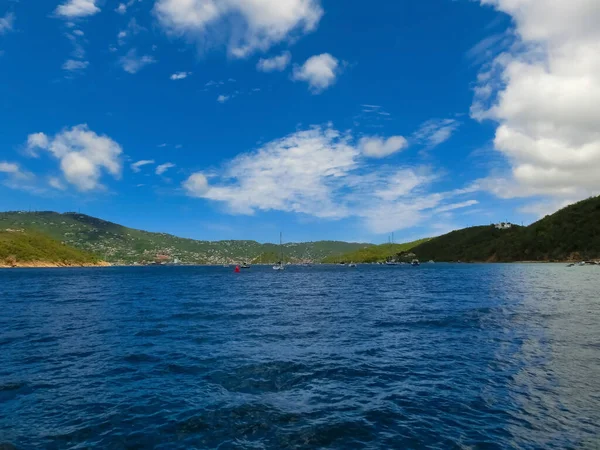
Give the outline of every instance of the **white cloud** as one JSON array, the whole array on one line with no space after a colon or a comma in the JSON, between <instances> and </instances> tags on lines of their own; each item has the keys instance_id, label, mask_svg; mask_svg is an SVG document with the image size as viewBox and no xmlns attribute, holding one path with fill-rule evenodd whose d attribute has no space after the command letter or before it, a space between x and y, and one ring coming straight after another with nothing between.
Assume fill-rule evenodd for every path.
<instances>
[{"instance_id":1,"label":"white cloud","mask_svg":"<svg viewBox=\"0 0 600 450\"><path fill-rule=\"evenodd\" d=\"M417 131L412 135L411 139L416 143L424 145L429 149L431 149L440 145L450 139L452 135L460 125L460 122L454 119L434 119L424 122Z\"/></svg>"},{"instance_id":2,"label":"white cloud","mask_svg":"<svg viewBox=\"0 0 600 450\"><path fill-rule=\"evenodd\" d=\"M28 138L26 148L26 152L28 156L37 157L38 155L35 149L46 149L49 145L49 141L47 136L43 133L35 133L29 135Z\"/></svg>"},{"instance_id":3,"label":"white cloud","mask_svg":"<svg viewBox=\"0 0 600 450\"><path fill-rule=\"evenodd\" d=\"M67 188L61 179L57 177L49 177L48 179L48 183L52 188L63 191L67 189Z\"/></svg>"},{"instance_id":4,"label":"white cloud","mask_svg":"<svg viewBox=\"0 0 600 450\"><path fill-rule=\"evenodd\" d=\"M230 55L237 58L244 58L257 51L266 51L276 44L315 30L323 14L319 0L157 0L154 7L154 12L163 28L170 34L183 37L199 43L204 48L226 44Z\"/></svg>"},{"instance_id":5,"label":"white cloud","mask_svg":"<svg viewBox=\"0 0 600 450\"><path fill-rule=\"evenodd\" d=\"M121 46L125 45L126 41L128 37L137 35L143 31L147 31L145 27L140 26L135 18L131 18L125 30L121 30L117 35L118 44Z\"/></svg>"},{"instance_id":6,"label":"white cloud","mask_svg":"<svg viewBox=\"0 0 600 450\"><path fill-rule=\"evenodd\" d=\"M69 19L73 19L83 17L91 16L101 11L96 5L96 0L68 0L67 2L58 6L55 11L58 16Z\"/></svg>"},{"instance_id":7,"label":"white cloud","mask_svg":"<svg viewBox=\"0 0 600 450\"><path fill-rule=\"evenodd\" d=\"M70 59L63 64L62 69L68 71L74 72L75 71L80 71L85 69L88 67L89 63L88 61L81 61Z\"/></svg>"},{"instance_id":8,"label":"white cloud","mask_svg":"<svg viewBox=\"0 0 600 450\"><path fill-rule=\"evenodd\" d=\"M73 35L80 37L84 36L84 32L81 30L75 30L71 33L73 33Z\"/></svg>"},{"instance_id":9,"label":"white cloud","mask_svg":"<svg viewBox=\"0 0 600 450\"><path fill-rule=\"evenodd\" d=\"M438 213L452 211L458 209L466 208L472 206L479 204L479 202L475 200L470 200L464 202L451 204L440 207L436 209L437 214Z\"/></svg>"},{"instance_id":10,"label":"white cloud","mask_svg":"<svg viewBox=\"0 0 600 450\"><path fill-rule=\"evenodd\" d=\"M115 8L115 12L116 12L122 15L126 14L127 10L127 5L123 3L120 3L116 9Z\"/></svg>"},{"instance_id":11,"label":"white cloud","mask_svg":"<svg viewBox=\"0 0 600 450\"><path fill-rule=\"evenodd\" d=\"M127 31L122 30L117 34L117 38L119 42L119 45L123 45L124 44L124 40L127 36L128 35Z\"/></svg>"},{"instance_id":12,"label":"white cloud","mask_svg":"<svg viewBox=\"0 0 600 450\"><path fill-rule=\"evenodd\" d=\"M105 188L100 181L104 171L116 178L120 177L122 168L121 159L122 150L118 143L104 135L99 135L92 131L84 124L63 131L51 138L42 133L31 134L28 138L28 146L32 152L37 149L45 150L60 161L60 168L65 180L81 191L88 191Z\"/></svg>"},{"instance_id":13,"label":"white cloud","mask_svg":"<svg viewBox=\"0 0 600 450\"><path fill-rule=\"evenodd\" d=\"M0 35L4 34L13 30L14 24L14 17L15 17L13 13L7 13L2 17L0 17Z\"/></svg>"},{"instance_id":14,"label":"white cloud","mask_svg":"<svg viewBox=\"0 0 600 450\"><path fill-rule=\"evenodd\" d=\"M120 59L121 67L122 65L123 70L131 74L135 74L144 67L157 62L155 58L148 55L138 56L136 49L131 49L127 54Z\"/></svg>"},{"instance_id":15,"label":"white cloud","mask_svg":"<svg viewBox=\"0 0 600 450\"><path fill-rule=\"evenodd\" d=\"M22 169L19 164L5 161L0 161L0 175L3 175L2 180L2 184L12 189L16 189L30 191L37 191L35 184L35 175Z\"/></svg>"},{"instance_id":16,"label":"white cloud","mask_svg":"<svg viewBox=\"0 0 600 450\"><path fill-rule=\"evenodd\" d=\"M285 51L281 55L270 58L261 58L257 64L257 70L264 72L282 71L287 68L291 61L291 54L289 51Z\"/></svg>"},{"instance_id":17,"label":"white cloud","mask_svg":"<svg viewBox=\"0 0 600 450\"><path fill-rule=\"evenodd\" d=\"M498 123L494 142L496 150L505 156L511 172L482 180L482 185L497 195L503 197L545 196L550 201L577 200L600 192L600 67L600 8L597 0L482 0L483 4L491 5L513 17L517 41L512 47L498 57L479 75L471 115L478 120L490 119Z\"/></svg>"},{"instance_id":18,"label":"white cloud","mask_svg":"<svg viewBox=\"0 0 600 450\"><path fill-rule=\"evenodd\" d=\"M359 142L359 146L363 154L366 156L374 158L382 158L391 155L408 147L408 142L403 136L394 136L387 139L385 139L378 137L368 137L362 138Z\"/></svg>"},{"instance_id":19,"label":"white cloud","mask_svg":"<svg viewBox=\"0 0 600 450\"><path fill-rule=\"evenodd\" d=\"M358 150L348 144L348 139L340 136L338 132L330 129L315 128L310 130L295 133L285 138L269 143L254 153L242 155L230 163L224 177L237 180L234 184L211 186L207 192L200 192L200 196L214 200L226 202L233 212L249 214L256 210L279 210L306 213L322 217L339 217L342 213L340 209L334 205L329 196L331 184L357 166ZM188 192L194 193L187 186Z\"/></svg>"},{"instance_id":20,"label":"white cloud","mask_svg":"<svg viewBox=\"0 0 600 450\"><path fill-rule=\"evenodd\" d=\"M148 165L151 165L155 164L155 160L140 160L130 165L131 169L135 172L138 173L141 171L141 167Z\"/></svg>"},{"instance_id":21,"label":"white cloud","mask_svg":"<svg viewBox=\"0 0 600 450\"><path fill-rule=\"evenodd\" d=\"M10 173L12 174L20 172L20 169L18 164L14 163L4 162L0 162L0 172L3 173Z\"/></svg>"},{"instance_id":22,"label":"white cloud","mask_svg":"<svg viewBox=\"0 0 600 450\"><path fill-rule=\"evenodd\" d=\"M335 83L340 70L339 61L330 54L326 53L325 54L317 55L310 58L301 66L295 66L292 79L296 81L304 81L308 83L312 92L316 94L320 93Z\"/></svg>"},{"instance_id":23,"label":"white cloud","mask_svg":"<svg viewBox=\"0 0 600 450\"><path fill-rule=\"evenodd\" d=\"M172 163L165 163L158 166L157 167L155 171L156 175L161 175L163 174L168 170L172 168L176 167L176 165Z\"/></svg>"},{"instance_id":24,"label":"white cloud","mask_svg":"<svg viewBox=\"0 0 600 450\"><path fill-rule=\"evenodd\" d=\"M184 79L191 75L191 72L179 72L172 74L170 77L171 80L179 80Z\"/></svg>"},{"instance_id":25,"label":"white cloud","mask_svg":"<svg viewBox=\"0 0 600 450\"><path fill-rule=\"evenodd\" d=\"M217 99L217 103L218 102L222 104L228 101L231 97L229 96L223 95L219 95Z\"/></svg>"},{"instance_id":26,"label":"white cloud","mask_svg":"<svg viewBox=\"0 0 600 450\"><path fill-rule=\"evenodd\" d=\"M184 181L183 186L186 191L190 196L199 198L205 195L209 191L208 181L206 177L203 173L198 172L191 175L188 179Z\"/></svg>"},{"instance_id":27,"label":"white cloud","mask_svg":"<svg viewBox=\"0 0 600 450\"><path fill-rule=\"evenodd\" d=\"M548 215L550 215L567 206L577 202L577 199L550 199L550 200L535 202L526 205L518 209L520 212L531 215L537 218L542 218Z\"/></svg>"},{"instance_id":28,"label":"white cloud","mask_svg":"<svg viewBox=\"0 0 600 450\"><path fill-rule=\"evenodd\" d=\"M281 211L304 214L325 219L355 218L363 222L372 232L383 233L412 227L435 215L435 209L449 205L451 199L466 195L467 191L428 193L429 186L438 179L427 167L382 167L375 169L369 166L359 146L350 134L343 134L331 128L314 127L308 130L298 132L266 144L253 152L242 154L230 162L218 173L209 174L202 172L194 173L183 185L188 195L225 204L232 214L253 214L257 211Z\"/></svg>"}]
</instances>

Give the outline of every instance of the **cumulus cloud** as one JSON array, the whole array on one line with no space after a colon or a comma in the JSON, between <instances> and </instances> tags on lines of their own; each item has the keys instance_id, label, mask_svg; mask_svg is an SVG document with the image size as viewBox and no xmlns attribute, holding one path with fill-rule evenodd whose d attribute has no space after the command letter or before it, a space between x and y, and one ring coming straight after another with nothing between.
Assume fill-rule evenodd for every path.
<instances>
[{"instance_id":1,"label":"cumulus cloud","mask_svg":"<svg viewBox=\"0 0 600 450\"><path fill-rule=\"evenodd\" d=\"M244 58L257 51L266 51L274 45L281 42L310 32L315 30L323 14L319 0L157 0L154 7L154 12L163 28L170 34L183 37L196 42L205 47L226 44L230 55L237 58Z\"/></svg>"},{"instance_id":2,"label":"cumulus cloud","mask_svg":"<svg viewBox=\"0 0 600 450\"><path fill-rule=\"evenodd\" d=\"M209 189L208 185L208 181L206 177L203 173L198 172L191 175L188 179L184 181L183 186L189 195L193 197L202 197L207 193Z\"/></svg>"},{"instance_id":3,"label":"cumulus cloud","mask_svg":"<svg viewBox=\"0 0 600 450\"><path fill-rule=\"evenodd\" d=\"M96 5L96 0L68 0L67 2L60 5L56 8L55 12L57 15L67 19L73 19L95 15L97 13L101 11Z\"/></svg>"},{"instance_id":4,"label":"cumulus cloud","mask_svg":"<svg viewBox=\"0 0 600 450\"><path fill-rule=\"evenodd\" d=\"M27 140L26 151L28 155L34 157L38 156L35 149L46 149L49 145L49 140L47 136L43 133L35 133L29 135Z\"/></svg>"},{"instance_id":5,"label":"cumulus cloud","mask_svg":"<svg viewBox=\"0 0 600 450\"><path fill-rule=\"evenodd\" d=\"M116 178L120 177L122 168L121 159L122 150L118 143L104 135L99 135L89 129L87 125L83 124L64 130L51 138L42 133L36 133L28 136L27 145L30 151L44 150L60 161L60 169L65 180L81 191L88 191L105 188L101 183L101 177L105 172Z\"/></svg>"},{"instance_id":6,"label":"cumulus cloud","mask_svg":"<svg viewBox=\"0 0 600 450\"><path fill-rule=\"evenodd\" d=\"M0 17L0 35L4 34L13 30L14 24L14 17L15 17L13 13L7 13L2 17Z\"/></svg>"},{"instance_id":7,"label":"cumulus cloud","mask_svg":"<svg viewBox=\"0 0 600 450\"><path fill-rule=\"evenodd\" d=\"M500 197L542 196L548 198L577 200L600 192L600 54L600 9L596 0L481 0L483 4L490 5L512 16L514 20L517 42L491 62L479 75L471 115L478 120L490 119L498 123L494 143L496 150L505 156L511 171L501 176L494 175L482 181L482 185Z\"/></svg>"},{"instance_id":8,"label":"cumulus cloud","mask_svg":"<svg viewBox=\"0 0 600 450\"><path fill-rule=\"evenodd\" d=\"M408 147L408 142L403 136L394 136L387 139L385 139L378 137L368 137L362 138L359 142L359 146L363 154L366 156L374 158L382 158L398 152Z\"/></svg>"},{"instance_id":9,"label":"cumulus cloud","mask_svg":"<svg viewBox=\"0 0 600 450\"><path fill-rule=\"evenodd\" d=\"M141 167L148 165L156 164L154 160L140 160L130 165L131 169L135 172L138 173L141 171Z\"/></svg>"},{"instance_id":10,"label":"cumulus cloud","mask_svg":"<svg viewBox=\"0 0 600 450\"><path fill-rule=\"evenodd\" d=\"M336 82L337 77L340 72L340 64L338 60L326 52L325 54L317 55L310 58L301 66L295 66L292 79L296 81L304 81L308 83L311 91L316 94L321 93Z\"/></svg>"},{"instance_id":11,"label":"cumulus cloud","mask_svg":"<svg viewBox=\"0 0 600 450\"><path fill-rule=\"evenodd\" d=\"M217 99L217 103L218 102L222 104L228 101L231 97L226 95L219 95Z\"/></svg>"},{"instance_id":12,"label":"cumulus cloud","mask_svg":"<svg viewBox=\"0 0 600 450\"><path fill-rule=\"evenodd\" d=\"M191 196L210 200L224 204L232 214L253 214L257 211L281 211L304 214L323 219L337 219L354 217L366 224L372 232L383 233L413 227L434 214L434 208L448 206L451 199L465 195L469 192L429 193L429 188L437 179L427 167L386 167L374 169L368 165L360 145L350 134L340 132L330 127L314 127L307 130L297 132L264 145L255 151L239 155L216 174L196 173L183 183L183 189Z\"/></svg>"},{"instance_id":13,"label":"cumulus cloud","mask_svg":"<svg viewBox=\"0 0 600 450\"><path fill-rule=\"evenodd\" d=\"M287 68L291 61L291 54L289 51L285 51L281 55L270 58L261 58L257 64L257 70L264 72L270 72L277 71L281 72Z\"/></svg>"},{"instance_id":14,"label":"cumulus cloud","mask_svg":"<svg viewBox=\"0 0 600 450\"><path fill-rule=\"evenodd\" d=\"M187 78L190 74L191 76L191 72L179 72L172 74L170 77L171 80L179 80Z\"/></svg>"},{"instance_id":15,"label":"cumulus cloud","mask_svg":"<svg viewBox=\"0 0 600 450\"><path fill-rule=\"evenodd\" d=\"M81 71L87 68L90 62L86 61L82 61L70 59L64 63L62 67L63 69L64 70L72 72Z\"/></svg>"},{"instance_id":16,"label":"cumulus cloud","mask_svg":"<svg viewBox=\"0 0 600 450\"><path fill-rule=\"evenodd\" d=\"M176 165L172 163L165 163L158 166L157 167L155 171L156 175L162 175L167 171L172 168L176 167Z\"/></svg>"},{"instance_id":17,"label":"cumulus cloud","mask_svg":"<svg viewBox=\"0 0 600 450\"><path fill-rule=\"evenodd\" d=\"M123 70L131 74L135 74L136 73L146 66L157 62L155 58L148 55L138 56L136 49L131 49L127 54L120 59L121 67L122 65Z\"/></svg>"},{"instance_id":18,"label":"cumulus cloud","mask_svg":"<svg viewBox=\"0 0 600 450\"><path fill-rule=\"evenodd\" d=\"M413 134L411 138L414 142L426 146L429 150L440 145L450 139L453 134L460 125L460 122L454 119L433 119L427 121L421 125L419 129Z\"/></svg>"}]
</instances>

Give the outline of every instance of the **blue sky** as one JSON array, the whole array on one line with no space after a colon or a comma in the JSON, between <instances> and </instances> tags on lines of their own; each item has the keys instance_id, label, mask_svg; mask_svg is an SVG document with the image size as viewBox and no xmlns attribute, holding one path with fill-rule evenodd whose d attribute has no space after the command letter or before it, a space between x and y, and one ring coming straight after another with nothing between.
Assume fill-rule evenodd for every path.
<instances>
[{"instance_id":1,"label":"blue sky","mask_svg":"<svg viewBox=\"0 0 600 450\"><path fill-rule=\"evenodd\" d=\"M499 221L530 222L566 204L599 193L600 145L600 33L597 28L600 12L593 0L570 1L547 0L424 0L420 1L246 0L90 0L38 1L4 1L0 7L0 210L79 211L133 227L203 239L236 239L277 240L280 229L290 241L330 239L385 242L393 231L398 241L440 234L455 228Z\"/></svg>"}]
</instances>

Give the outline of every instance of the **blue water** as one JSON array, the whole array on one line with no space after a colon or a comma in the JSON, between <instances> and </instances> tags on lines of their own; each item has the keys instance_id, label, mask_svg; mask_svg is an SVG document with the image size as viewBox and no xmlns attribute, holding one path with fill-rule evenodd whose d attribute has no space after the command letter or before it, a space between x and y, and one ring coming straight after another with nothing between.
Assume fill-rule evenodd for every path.
<instances>
[{"instance_id":1,"label":"blue water","mask_svg":"<svg viewBox=\"0 0 600 450\"><path fill-rule=\"evenodd\" d=\"M372 266L292 268L284 273L257 267L236 276L232 269L191 267L25 270L0 270L0 442L19 448L187 449L191 448L478 449L600 449L600 267L567 268L563 265L457 265L435 264L417 268Z\"/></svg>"}]
</instances>

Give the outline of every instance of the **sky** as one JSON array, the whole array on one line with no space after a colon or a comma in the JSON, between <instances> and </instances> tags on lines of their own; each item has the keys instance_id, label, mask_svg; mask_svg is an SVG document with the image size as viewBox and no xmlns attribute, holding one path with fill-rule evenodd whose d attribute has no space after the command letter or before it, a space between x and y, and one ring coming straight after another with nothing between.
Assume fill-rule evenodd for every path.
<instances>
[{"instance_id":1,"label":"sky","mask_svg":"<svg viewBox=\"0 0 600 450\"><path fill-rule=\"evenodd\" d=\"M0 210L77 211L132 227L206 240L249 239L273 243L283 231L286 241L338 240L383 243L394 233L396 242L437 235L462 227L506 221L528 224L571 203L600 193L600 3L596 0L168 0L4 0L0 2Z\"/></svg>"}]
</instances>

